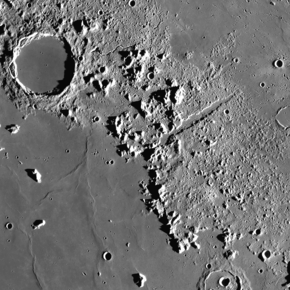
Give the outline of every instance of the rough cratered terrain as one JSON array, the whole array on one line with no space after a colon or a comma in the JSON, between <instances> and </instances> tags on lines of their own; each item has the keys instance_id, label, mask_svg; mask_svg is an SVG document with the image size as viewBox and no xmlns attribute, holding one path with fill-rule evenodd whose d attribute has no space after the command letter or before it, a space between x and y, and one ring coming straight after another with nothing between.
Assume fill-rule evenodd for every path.
<instances>
[{"instance_id":1,"label":"rough cratered terrain","mask_svg":"<svg viewBox=\"0 0 290 290\"><path fill-rule=\"evenodd\" d=\"M203 289L288 289L290 284L289 216L289 159L290 125L289 102L289 1L209 1L123 1L15 1L5 0L0 3L0 69L1 99L0 103L1 143L0 192L3 233L1 244L3 286L7 289L86 289ZM38 61L33 62L35 71L29 75L29 64L25 69L30 82L27 86L19 80L17 60L24 48L48 36L60 42L66 53L63 77L53 89L44 77L34 83L33 74L37 76ZM60 66L50 66L48 61L43 64L40 73L51 77L49 67L62 70Z\"/></svg>"}]
</instances>

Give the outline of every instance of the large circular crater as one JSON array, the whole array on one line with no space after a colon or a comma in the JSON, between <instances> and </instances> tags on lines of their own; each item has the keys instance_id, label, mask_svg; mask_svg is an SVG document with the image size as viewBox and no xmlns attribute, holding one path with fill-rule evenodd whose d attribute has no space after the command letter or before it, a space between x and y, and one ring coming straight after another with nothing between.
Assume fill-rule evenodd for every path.
<instances>
[{"instance_id":1,"label":"large circular crater","mask_svg":"<svg viewBox=\"0 0 290 290\"><path fill-rule=\"evenodd\" d=\"M25 45L18 50L18 54L14 61L16 77L17 81L26 89L38 94L59 94L69 85L73 77L75 65L71 52L70 47L66 41L61 41L53 36L47 36L30 41L29 44Z\"/></svg>"}]
</instances>

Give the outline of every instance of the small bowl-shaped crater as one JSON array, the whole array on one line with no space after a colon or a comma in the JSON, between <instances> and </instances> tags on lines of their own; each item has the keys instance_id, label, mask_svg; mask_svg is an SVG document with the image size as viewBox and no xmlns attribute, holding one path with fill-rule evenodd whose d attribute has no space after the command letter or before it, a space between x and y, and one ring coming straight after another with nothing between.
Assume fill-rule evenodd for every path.
<instances>
[{"instance_id":1,"label":"small bowl-shaped crater","mask_svg":"<svg viewBox=\"0 0 290 290\"><path fill-rule=\"evenodd\" d=\"M14 227L13 223L9 222L8 221L5 225L5 228L8 230L12 230Z\"/></svg>"},{"instance_id":2,"label":"small bowl-shaped crater","mask_svg":"<svg viewBox=\"0 0 290 290\"><path fill-rule=\"evenodd\" d=\"M206 269L211 269L212 265L209 263L208 263L205 265Z\"/></svg>"},{"instance_id":3,"label":"small bowl-shaped crater","mask_svg":"<svg viewBox=\"0 0 290 290\"><path fill-rule=\"evenodd\" d=\"M240 59L238 57L234 57L236 58L233 58L233 62L237 64L241 63L240 62Z\"/></svg>"},{"instance_id":4,"label":"small bowl-shaped crater","mask_svg":"<svg viewBox=\"0 0 290 290\"><path fill-rule=\"evenodd\" d=\"M109 261L112 260L113 257L111 253L107 251L105 252L104 252L102 256L105 261Z\"/></svg>"},{"instance_id":5,"label":"small bowl-shaped crater","mask_svg":"<svg viewBox=\"0 0 290 290\"><path fill-rule=\"evenodd\" d=\"M262 258L264 261L270 258L271 256L271 251L267 249L268 250L264 250L262 253Z\"/></svg>"},{"instance_id":6,"label":"small bowl-shaped crater","mask_svg":"<svg viewBox=\"0 0 290 290\"><path fill-rule=\"evenodd\" d=\"M261 267L259 270L258 268L258 273L261 274L263 274L264 271Z\"/></svg>"},{"instance_id":7,"label":"small bowl-shaped crater","mask_svg":"<svg viewBox=\"0 0 290 290\"><path fill-rule=\"evenodd\" d=\"M106 67L105 66L101 66L99 69L100 73L102 73L102 74L106 72Z\"/></svg>"},{"instance_id":8,"label":"small bowl-shaped crater","mask_svg":"<svg viewBox=\"0 0 290 290\"><path fill-rule=\"evenodd\" d=\"M153 72L149 72L147 75L147 77L149 80L153 80L154 78L154 73Z\"/></svg>"},{"instance_id":9,"label":"small bowl-shaped crater","mask_svg":"<svg viewBox=\"0 0 290 290\"><path fill-rule=\"evenodd\" d=\"M219 285L222 287L228 287L230 285L231 281L229 277L221 277L219 280Z\"/></svg>"},{"instance_id":10,"label":"small bowl-shaped crater","mask_svg":"<svg viewBox=\"0 0 290 290\"><path fill-rule=\"evenodd\" d=\"M92 122L95 123L100 121L100 117L99 116L95 116L93 117L92 118Z\"/></svg>"},{"instance_id":11,"label":"small bowl-shaped crater","mask_svg":"<svg viewBox=\"0 0 290 290\"><path fill-rule=\"evenodd\" d=\"M273 66L276 68L283 68L284 66L284 61L281 59L277 59L273 62Z\"/></svg>"}]
</instances>

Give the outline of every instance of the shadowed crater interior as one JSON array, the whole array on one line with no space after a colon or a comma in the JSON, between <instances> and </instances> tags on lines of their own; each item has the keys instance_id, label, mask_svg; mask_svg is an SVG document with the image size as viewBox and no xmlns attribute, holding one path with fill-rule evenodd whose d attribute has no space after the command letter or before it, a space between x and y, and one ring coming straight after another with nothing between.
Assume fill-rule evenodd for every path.
<instances>
[{"instance_id":1,"label":"shadowed crater interior","mask_svg":"<svg viewBox=\"0 0 290 290\"><path fill-rule=\"evenodd\" d=\"M75 65L70 46L65 39L59 40L51 36L31 41L32 42L22 48L20 54L15 60L18 80L26 87L35 93L52 95L61 93L70 83L74 75Z\"/></svg>"}]
</instances>

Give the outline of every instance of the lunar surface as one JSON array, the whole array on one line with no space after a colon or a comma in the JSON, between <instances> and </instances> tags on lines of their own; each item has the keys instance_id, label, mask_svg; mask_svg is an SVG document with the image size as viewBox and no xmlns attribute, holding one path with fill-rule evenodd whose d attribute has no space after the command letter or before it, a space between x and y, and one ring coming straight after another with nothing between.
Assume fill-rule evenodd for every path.
<instances>
[{"instance_id":1,"label":"lunar surface","mask_svg":"<svg viewBox=\"0 0 290 290\"><path fill-rule=\"evenodd\" d=\"M2 228L0 238L0 290L183 290L285 290L290 288L290 4L287 0L129 0L63 1L49 0L0 0L0 224Z\"/></svg>"}]
</instances>

